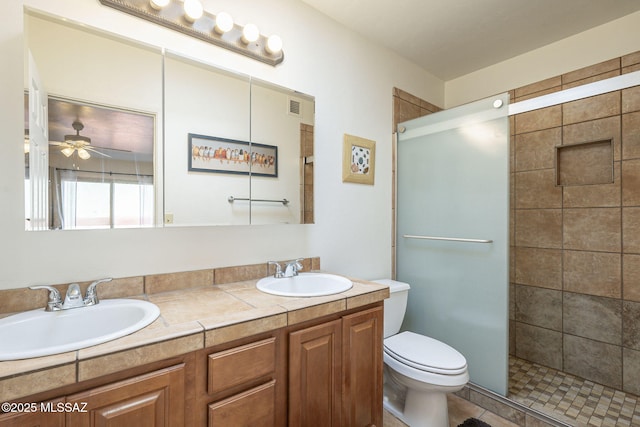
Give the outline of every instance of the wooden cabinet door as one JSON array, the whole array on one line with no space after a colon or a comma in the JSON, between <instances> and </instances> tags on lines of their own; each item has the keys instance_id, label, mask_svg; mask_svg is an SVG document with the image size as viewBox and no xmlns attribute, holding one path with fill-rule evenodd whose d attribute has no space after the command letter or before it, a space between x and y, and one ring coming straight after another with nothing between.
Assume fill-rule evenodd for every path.
<instances>
[{"instance_id":1,"label":"wooden cabinet door","mask_svg":"<svg viewBox=\"0 0 640 427\"><path fill-rule=\"evenodd\" d=\"M275 380L272 381L239 394L209 405L208 427L275 427Z\"/></svg>"},{"instance_id":2,"label":"wooden cabinet door","mask_svg":"<svg viewBox=\"0 0 640 427\"><path fill-rule=\"evenodd\" d=\"M0 413L0 427L64 427L65 423L64 416L64 412L58 411L58 406L64 403L63 399L56 400L37 404L37 412L22 412L8 413L4 414Z\"/></svg>"},{"instance_id":3,"label":"wooden cabinet door","mask_svg":"<svg viewBox=\"0 0 640 427\"><path fill-rule=\"evenodd\" d=\"M125 426L148 427L154 427L161 426L166 427L181 426L185 424L184 408L185 404L185 364L174 366L76 394L67 397L67 403L86 408L86 412L71 412L66 414L67 427L121 427Z\"/></svg>"},{"instance_id":4,"label":"wooden cabinet door","mask_svg":"<svg viewBox=\"0 0 640 427\"><path fill-rule=\"evenodd\" d=\"M289 346L289 426L318 426L329 427L341 425L341 330L341 319L291 333Z\"/></svg>"},{"instance_id":5,"label":"wooden cabinet door","mask_svg":"<svg viewBox=\"0 0 640 427\"><path fill-rule=\"evenodd\" d=\"M382 395L383 379L382 367L383 311L382 306L343 317L343 342L342 346L343 370L343 425L350 427L382 426Z\"/></svg>"}]
</instances>

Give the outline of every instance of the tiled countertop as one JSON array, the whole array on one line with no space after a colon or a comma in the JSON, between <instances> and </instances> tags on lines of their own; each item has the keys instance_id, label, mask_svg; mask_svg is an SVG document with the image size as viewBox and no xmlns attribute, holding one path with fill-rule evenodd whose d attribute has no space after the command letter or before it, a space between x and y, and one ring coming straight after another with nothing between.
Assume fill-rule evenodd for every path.
<instances>
[{"instance_id":1,"label":"tiled countertop","mask_svg":"<svg viewBox=\"0 0 640 427\"><path fill-rule=\"evenodd\" d=\"M13 361L0 362L0 402L34 394L180 355L222 343L296 324L324 316L382 301L390 295L387 286L351 278L354 286L346 292L322 297L298 298L277 296L264 293L256 289L254 280L186 289L140 296L160 307L160 317L146 328L127 336L102 344L75 351L49 356Z\"/></svg>"}]
</instances>

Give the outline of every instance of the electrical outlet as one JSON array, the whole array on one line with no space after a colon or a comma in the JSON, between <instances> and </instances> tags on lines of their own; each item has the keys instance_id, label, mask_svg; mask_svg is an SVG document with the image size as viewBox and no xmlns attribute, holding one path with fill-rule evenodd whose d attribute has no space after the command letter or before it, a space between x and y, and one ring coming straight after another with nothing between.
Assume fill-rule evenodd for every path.
<instances>
[{"instance_id":1,"label":"electrical outlet","mask_svg":"<svg viewBox=\"0 0 640 427\"><path fill-rule=\"evenodd\" d=\"M173 224L174 220L174 217L172 213L167 213L165 214L164 223L167 224Z\"/></svg>"}]
</instances>

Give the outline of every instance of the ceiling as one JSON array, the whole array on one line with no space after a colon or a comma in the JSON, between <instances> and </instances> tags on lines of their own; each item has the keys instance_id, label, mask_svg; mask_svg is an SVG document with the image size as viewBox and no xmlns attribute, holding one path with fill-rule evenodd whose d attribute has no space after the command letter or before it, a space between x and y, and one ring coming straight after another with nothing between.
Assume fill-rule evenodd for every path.
<instances>
[{"instance_id":1,"label":"ceiling","mask_svg":"<svg viewBox=\"0 0 640 427\"><path fill-rule=\"evenodd\" d=\"M417 64L438 78L447 81L557 41L640 10L640 0L301 0L309 5L363 36L385 46Z\"/></svg>"}]
</instances>

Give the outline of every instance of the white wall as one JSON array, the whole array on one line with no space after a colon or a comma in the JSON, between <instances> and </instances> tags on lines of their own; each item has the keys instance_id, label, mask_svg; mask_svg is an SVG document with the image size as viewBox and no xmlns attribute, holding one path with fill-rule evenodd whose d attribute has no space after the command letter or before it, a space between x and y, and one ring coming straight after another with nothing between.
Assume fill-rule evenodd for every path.
<instances>
[{"instance_id":1,"label":"white wall","mask_svg":"<svg viewBox=\"0 0 640 427\"><path fill-rule=\"evenodd\" d=\"M455 79L445 82L445 108L449 108L510 90L631 53L640 50L640 11L619 19L518 56Z\"/></svg>"},{"instance_id":2,"label":"white wall","mask_svg":"<svg viewBox=\"0 0 640 427\"><path fill-rule=\"evenodd\" d=\"M444 83L409 62L359 37L296 0L205 1L205 9L213 13L226 9L241 25L253 20L264 34L279 33L284 41L285 61L277 67L272 67L160 27L103 6L95 0L13 0L0 2L0 56L4 59L0 71L0 141L3 151L0 162L0 289L91 279L108 276L119 277L243 264L306 256L321 256L324 269L367 279L388 276L391 271L391 166L392 88L396 86L439 105L444 105ZM23 230L23 56L23 5L155 45L160 45L207 62L313 95L316 101L315 134L315 225L284 225L170 228L126 230L27 232ZM345 132L377 141L376 181L374 186L341 183L342 136Z\"/></svg>"}]
</instances>

